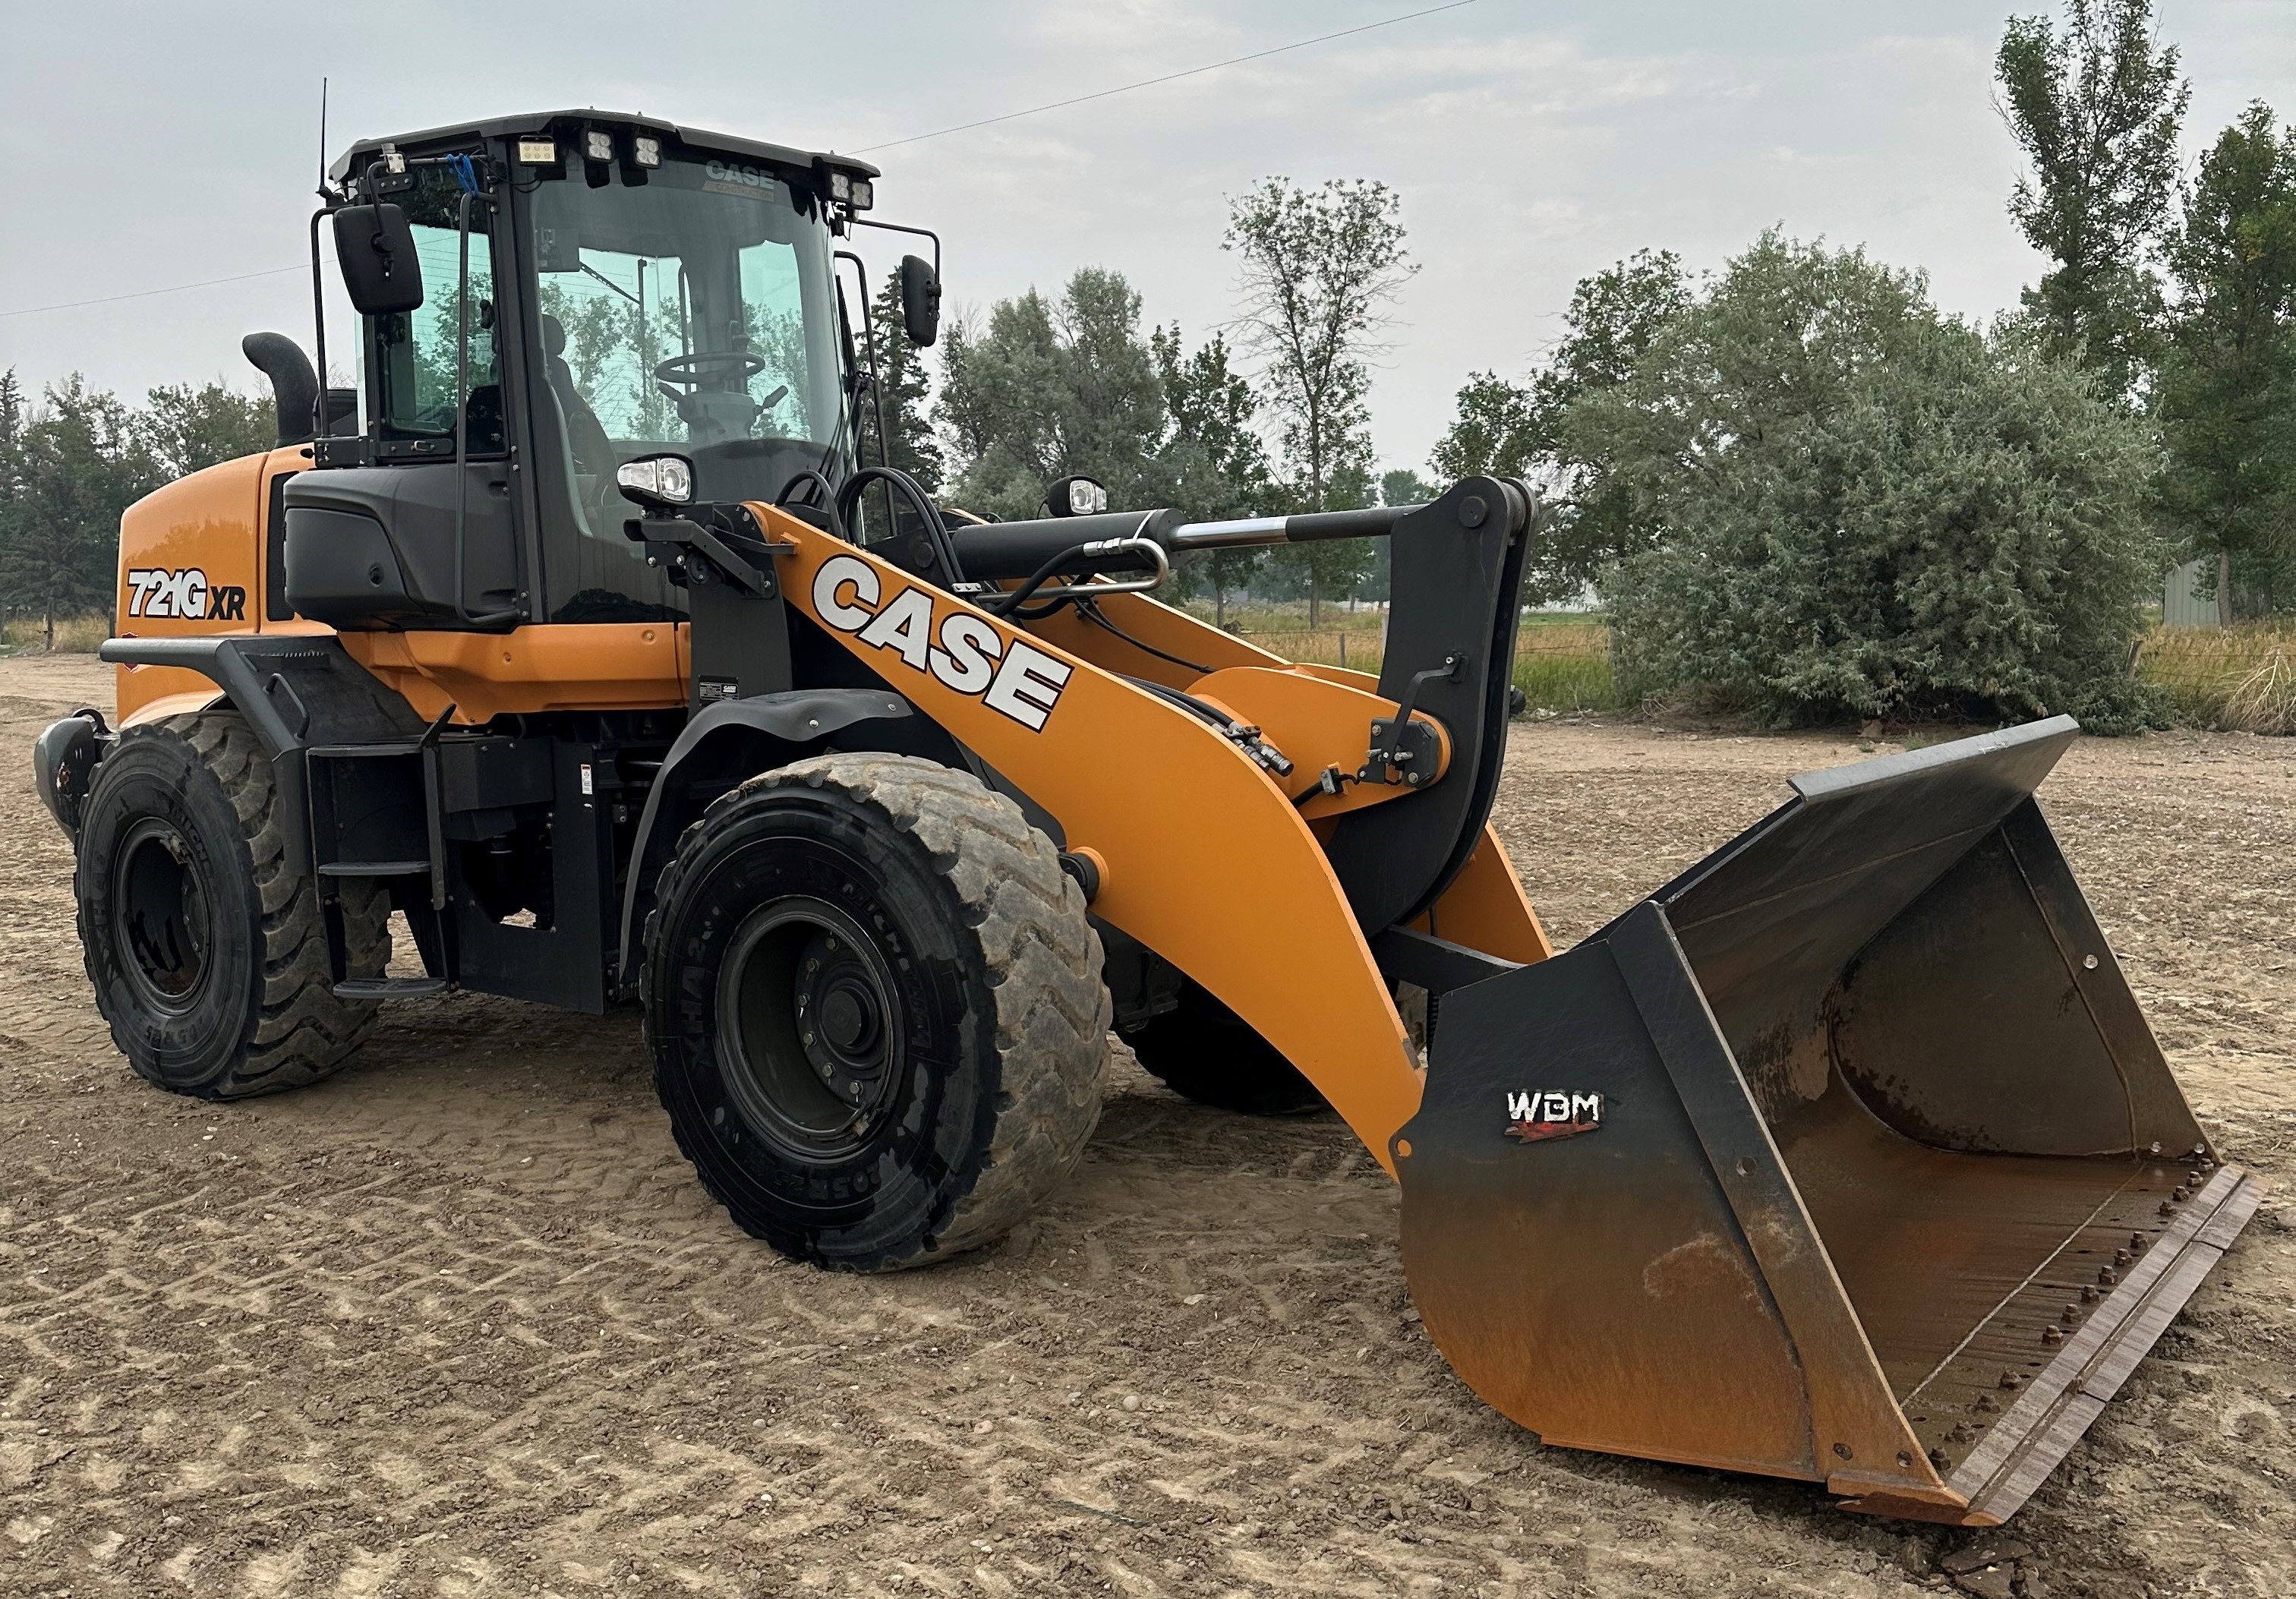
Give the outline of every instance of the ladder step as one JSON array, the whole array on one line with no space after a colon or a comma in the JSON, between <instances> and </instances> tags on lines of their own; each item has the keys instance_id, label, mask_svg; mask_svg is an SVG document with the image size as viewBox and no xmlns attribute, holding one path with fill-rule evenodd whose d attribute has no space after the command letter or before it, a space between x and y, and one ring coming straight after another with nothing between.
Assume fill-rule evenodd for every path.
<instances>
[{"instance_id":1,"label":"ladder step","mask_svg":"<svg viewBox=\"0 0 2296 1599\"><path fill-rule=\"evenodd\" d=\"M339 861L321 864L317 868L318 874L324 877L382 877L427 875L430 870L430 863L423 860L390 860L387 861Z\"/></svg>"},{"instance_id":2,"label":"ladder step","mask_svg":"<svg viewBox=\"0 0 2296 1599\"><path fill-rule=\"evenodd\" d=\"M449 985L445 979L426 976L418 978L388 978L345 980L334 983L331 991L335 997L349 1000L383 1000L418 997L444 992Z\"/></svg>"},{"instance_id":3,"label":"ladder step","mask_svg":"<svg viewBox=\"0 0 2296 1599\"><path fill-rule=\"evenodd\" d=\"M422 746L419 742L345 745L310 746L305 752L308 757L338 759L398 756L419 754Z\"/></svg>"}]
</instances>

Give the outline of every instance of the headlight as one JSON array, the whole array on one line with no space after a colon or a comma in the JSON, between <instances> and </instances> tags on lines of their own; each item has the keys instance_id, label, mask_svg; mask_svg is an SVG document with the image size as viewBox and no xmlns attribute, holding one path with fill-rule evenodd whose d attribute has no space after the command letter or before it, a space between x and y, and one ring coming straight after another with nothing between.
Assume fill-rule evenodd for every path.
<instances>
[{"instance_id":1,"label":"headlight","mask_svg":"<svg viewBox=\"0 0 2296 1599\"><path fill-rule=\"evenodd\" d=\"M615 480L624 496L651 510L689 504L693 498L693 464L688 459L676 454L663 453L635 458L619 466Z\"/></svg>"},{"instance_id":2,"label":"headlight","mask_svg":"<svg viewBox=\"0 0 2296 1599\"><path fill-rule=\"evenodd\" d=\"M547 138L520 138L516 144L517 160L522 165L543 167L555 166L559 160L554 140Z\"/></svg>"},{"instance_id":3,"label":"headlight","mask_svg":"<svg viewBox=\"0 0 2296 1599\"><path fill-rule=\"evenodd\" d=\"M605 130L593 129L585 133L585 154L588 160L598 162L611 161L614 156L613 138L611 133Z\"/></svg>"},{"instance_id":4,"label":"headlight","mask_svg":"<svg viewBox=\"0 0 2296 1599\"><path fill-rule=\"evenodd\" d=\"M1060 517L1095 515L1104 512L1110 504L1108 492L1102 484L1086 476L1076 475L1056 480L1047 489L1045 506L1051 514Z\"/></svg>"},{"instance_id":5,"label":"headlight","mask_svg":"<svg viewBox=\"0 0 2296 1599\"><path fill-rule=\"evenodd\" d=\"M642 168L659 168L662 162L660 139L652 135L638 135L634 139L634 159L636 165Z\"/></svg>"}]
</instances>

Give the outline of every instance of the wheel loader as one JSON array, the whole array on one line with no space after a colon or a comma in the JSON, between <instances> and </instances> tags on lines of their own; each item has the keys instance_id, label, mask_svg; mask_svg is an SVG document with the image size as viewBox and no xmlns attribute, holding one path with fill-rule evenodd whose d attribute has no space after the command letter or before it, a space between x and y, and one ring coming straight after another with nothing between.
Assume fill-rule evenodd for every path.
<instances>
[{"instance_id":1,"label":"wheel loader","mask_svg":"<svg viewBox=\"0 0 2296 1599\"><path fill-rule=\"evenodd\" d=\"M1401 1186L1404 1262L1426 1332L1479 1395L1551 1444L1817 1482L1859 1512L1976 1526L2008 1517L2074 1444L2255 1210L2259 1183L2219 1158L2186 1105L2033 796L2077 731L2065 718L1804 776L1782 808L1566 953L1554 952L1488 819L1502 768L1523 571L1541 512L1523 483L1477 476L1417 506L1195 523L1165 509L1115 511L1088 478L1052 484L1042 518L994 522L939 504L883 460L863 237L931 239L898 268L906 336L935 338L939 241L871 217L878 170L853 159L584 110L505 118L355 144L331 169L309 232L315 302L327 241L359 327L357 389L339 390L283 335L247 339L277 398L278 447L163 487L122 519L115 728L91 709L49 727L34 751L40 792L70 837L86 967L118 1048L155 1086L218 1101L301 1086L340 1068L390 1002L461 988L593 1013L637 1004L671 1133L736 1226L790 1256L835 1270L913 1267L986 1243L1033 1211L1078 1161L1099 1113L1111 1031L1178 1094L1244 1112L1332 1108ZM1391 619L1378 675L1289 662L1153 597L1194 552L1359 537L1391 543Z\"/></svg>"}]
</instances>

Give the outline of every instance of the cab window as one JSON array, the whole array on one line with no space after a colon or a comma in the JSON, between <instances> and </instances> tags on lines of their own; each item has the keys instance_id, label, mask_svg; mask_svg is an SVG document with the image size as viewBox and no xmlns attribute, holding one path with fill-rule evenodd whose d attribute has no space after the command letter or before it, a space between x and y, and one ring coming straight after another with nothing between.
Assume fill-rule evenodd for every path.
<instances>
[{"instance_id":1,"label":"cab window","mask_svg":"<svg viewBox=\"0 0 2296 1599\"><path fill-rule=\"evenodd\" d=\"M395 198L409 216L425 291L424 304L411 312L378 318L375 329L376 410L380 439L387 448L391 442L452 439L458 406L468 410L468 447L472 455L500 454L504 448L492 252L487 206L474 203L470 208L468 317L464 318L458 185L447 173L426 168L414 190ZM458 393L456 384L461 351L467 349L467 385Z\"/></svg>"}]
</instances>

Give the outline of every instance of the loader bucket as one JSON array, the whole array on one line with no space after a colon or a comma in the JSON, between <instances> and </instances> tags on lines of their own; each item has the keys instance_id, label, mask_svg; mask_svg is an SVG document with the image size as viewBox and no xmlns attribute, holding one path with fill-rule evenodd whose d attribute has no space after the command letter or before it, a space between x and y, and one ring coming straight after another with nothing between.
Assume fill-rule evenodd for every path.
<instances>
[{"instance_id":1,"label":"loader bucket","mask_svg":"<svg viewBox=\"0 0 2296 1599\"><path fill-rule=\"evenodd\" d=\"M2031 796L2078 730L2066 718L1797 778L1795 800L1574 949L1443 996L1421 1110L1396 1137L1407 1277L1426 1329L1459 1374L1495 1407L1557 1445L1822 1481L1860 1511L1972 1525L1997 1524L2020 1505L2087 1428L2256 1209L2259 1183L2214 1158Z\"/></svg>"}]
</instances>

